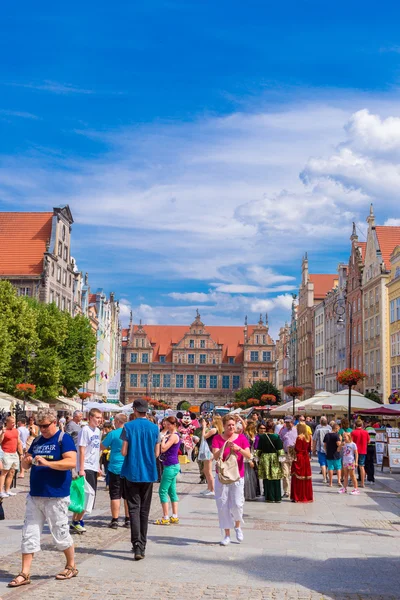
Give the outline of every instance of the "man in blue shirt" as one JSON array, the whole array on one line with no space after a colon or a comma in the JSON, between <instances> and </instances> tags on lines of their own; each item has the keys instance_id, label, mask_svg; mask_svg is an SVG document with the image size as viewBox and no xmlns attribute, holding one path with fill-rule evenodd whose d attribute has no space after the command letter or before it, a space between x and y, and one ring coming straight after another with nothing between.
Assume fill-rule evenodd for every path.
<instances>
[{"instance_id":1,"label":"man in blue shirt","mask_svg":"<svg viewBox=\"0 0 400 600\"><path fill-rule=\"evenodd\" d=\"M30 491L27 497L25 520L22 533L22 571L10 582L9 587L19 587L30 583L30 570L34 554L40 551L40 535L46 520L57 549L63 551L66 558L66 567L55 578L61 580L70 579L78 574L75 564L74 547L68 526L68 512L70 488L72 477L71 471L76 465L76 449L72 438L66 433L62 433L57 426L57 413L51 409L42 409L38 415L38 423L41 435L34 439L27 453L22 460L22 468L31 469L30 480Z\"/></svg>"},{"instance_id":2,"label":"man in blue shirt","mask_svg":"<svg viewBox=\"0 0 400 600\"><path fill-rule=\"evenodd\" d=\"M151 505L153 484L157 479L156 459L159 455L160 449L160 435L159 428L145 417L148 410L148 404L143 398L138 398L133 403L135 419L125 424L121 436L123 441L122 454L125 458L121 471L121 478L124 478L124 495L128 505L130 519L132 550L135 555L135 560L140 560L144 558L147 539L148 520Z\"/></svg>"},{"instance_id":3,"label":"man in blue shirt","mask_svg":"<svg viewBox=\"0 0 400 600\"><path fill-rule=\"evenodd\" d=\"M120 502L122 497L121 472L122 466L124 461L124 457L121 452L123 443L121 437L122 429L127 421L127 415L123 413L116 414L114 421L115 428L107 434L101 443L101 450L109 449L110 451L108 466L109 484L109 493L110 497L112 518L111 522L108 526L113 529L118 529L118 520L120 509ZM130 527L129 516L126 500L125 503L125 527Z\"/></svg>"}]
</instances>

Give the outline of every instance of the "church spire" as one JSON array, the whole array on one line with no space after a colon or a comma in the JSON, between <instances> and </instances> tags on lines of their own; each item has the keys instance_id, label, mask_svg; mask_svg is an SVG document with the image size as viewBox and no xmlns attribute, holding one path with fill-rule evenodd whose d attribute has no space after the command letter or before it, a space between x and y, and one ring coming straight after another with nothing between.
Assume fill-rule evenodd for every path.
<instances>
[{"instance_id":1,"label":"church spire","mask_svg":"<svg viewBox=\"0 0 400 600\"><path fill-rule=\"evenodd\" d=\"M375 217L374 212L373 205L371 202L370 207L370 209L369 214L367 218L367 223L368 223L370 227L375 227Z\"/></svg>"},{"instance_id":2,"label":"church spire","mask_svg":"<svg viewBox=\"0 0 400 600\"><path fill-rule=\"evenodd\" d=\"M356 230L356 226L355 222L353 222L352 233L350 239L353 243L353 241L358 241L358 238Z\"/></svg>"}]
</instances>

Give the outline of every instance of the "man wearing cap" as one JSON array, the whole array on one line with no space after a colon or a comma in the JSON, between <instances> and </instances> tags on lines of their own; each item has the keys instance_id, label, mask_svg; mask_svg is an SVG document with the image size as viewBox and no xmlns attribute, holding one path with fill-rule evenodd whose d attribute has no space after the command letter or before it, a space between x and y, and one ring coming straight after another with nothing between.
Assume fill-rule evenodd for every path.
<instances>
[{"instance_id":1,"label":"man wearing cap","mask_svg":"<svg viewBox=\"0 0 400 600\"><path fill-rule=\"evenodd\" d=\"M148 403L142 398L138 398L133 403L132 407L134 411L135 419L126 423L120 436L123 441L122 454L125 458L121 471L121 479L124 479L124 495L128 505L130 520L132 549L136 560L144 559L147 540L148 521L152 497L153 483L157 481L157 473L156 460L160 452L160 435L159 428L145 417L148 410Z\"/></svg>"},{"instance_id":2,"label":"man wearing cap","mask_svg":"<svg viewBox=\"0 0 400 600\"><path fill-rule=\"evenodd\" d=\"M291 482L291 471L292 463L295 457L295 453L294 449L297 437L297 430L293 422L293 417L289 415L284 417L285 426L280 430L279 435L283 443L283 448L285 452L285 462L282 463L283 475L283 490L284 492L283 497L289 498Z\"/></svg>"}]
</instances>

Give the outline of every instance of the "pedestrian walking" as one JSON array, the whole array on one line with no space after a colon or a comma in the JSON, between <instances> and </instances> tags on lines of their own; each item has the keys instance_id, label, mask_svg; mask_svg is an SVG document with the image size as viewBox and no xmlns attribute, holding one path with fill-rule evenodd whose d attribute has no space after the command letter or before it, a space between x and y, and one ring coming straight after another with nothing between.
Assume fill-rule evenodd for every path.
<instances>
[{"instance_id":1,"label":"pedestrian walking","mask_svg":"<svg viewBox=\"0 0 400 600\"><path fill-rule=\"evenodd\" d=\"M136 560L144 559L147 541L148 519L151 505L153 484L157 479L156 457L160 454L160 434L158 426L148 420L146 416L148 409L148 402L142 398L138 398L133 403L135 419L126 423L121 434L123 442L122 453L125 458L121 471L121 476L124 480L124 495L127 501L130 519L132 549Z\"/></svg>"},{"instance_id":2,"label":"pedestrian walking","mask_svg":"<svg viewBox=\"0 0 400 600\"><path fill-rule=\"evenodd\" d=\"M163 470L159 490L159 496L163 512L163 516L155 521L155 525L170 525L179 523L178 510L178 505L179 499L176 489L176 483L177 477L180 472L180 467L178 455L181 440L177 432L178 421L173 415L165 419L164 422L166 433L161 440L160 451L160 455L163 465ZM169 518L169 500L171 503L172 514Z\"/></svg>"},{"instance_id":3,"label":"pedestrian walking","mask_svg":"<svg viewBox=\"0 0 400 600\"><path fill-rule=\"evenodd\" d=\"M83 427L79 433L78 438L77 469L79 476L84 476L96 495L97 487L97 482L99 469L100 449L100 432L99 425L102 420L102 412L98 409L92 408L89 413L89 423ZM80 534L86 532L85 524L83 519L84 511L80 514L74 513L72 522L69 528Z\"/></svg>"},{"instance_id":4,"label":"pedestrian walking","mask_svg":"<svg viewBox=\"0 0 400 600\"><path fill-rule=\"evenodd\" d=\"M223 546L227 546L231 542L230 533L231 528L235 528L236 538L239 544L244 538L241 526L243 522L244 490L244 458L250 458L251 453L248 440L242 433L238 433L236 429L236 421L232 415L225 415L222 420L224 429L222 434L217 434L214 438L212 444L212 449L215 461L219 459L222 452L222 459L225 460L232 454L236 458L238 467L239 477L237 481L227 484L220 481L217 473L215 479L215 496L217 507L220 527L223 532L223 537L220 543Z\"/></svg>"},{"instance_id":5,"label":"pedestrian walking","mask_svg":"<svg viewBox=\"0 0 400 600\"><path fill-rule=\"evenodd\" d=\"M66 425L65 431L72 437L75 444L76 448L78 448L78 437L81 430L81 422L83 418L83 413L77 409L73 414L73 417Z\"/></svg>"},{"instance_id":6,"label":"pedestrian walking","mask_svg":"<svg viewBox=\"0 0 400 600\"><path fill-rule=\"evenodd\" d=\"M3 468L0 475L0 498L4 498L17 495L11 489L12 480L15 472L18 472L20 467L20 457L22 457L22 445L18 429L15 428L15 418L9 415L6 419L5 425L0 431L0 447L3 452Z\"/></svg>"},{"instance_id":7,"label":"pedestrian walking","mask_svg":"<svg viewBox=\"0 0 400 600\"><path fill-rule=\"evenodd\" d=\"M352 431L352 427L351 429L349 421L347 417L343 417L340 422L340 426L339 433L342 439L344 432L351 433Z\"/></svg>"},{"instance_id":8,"label":"pedestrian walking","mask_svg":"<svg viewBox=\"0 0 400 600\"><path fill-rule=\"evenodd\" d=\"M342 487L341 474L342 476L342 463L340 451L341 445L341 439L339 433L339 426L336 422L332 428L332 432L326 433L324 440L324 446L327 459L327 463L329 482L329 487L332 487L333 483L333 474L335 470L337 473L337 482L339 487Z\"/></svg>"},{"instance_id":9,"label":"pedestrian walking","mask_svg":"<svg viewBox=\"0 0 400 600\"><path fill-rule=\"evenodd\" d=\"M280 430L279 435L283 443L283 448L285 452L285 459L282 464L283 474L283 492L284 490L283 498L288 498L290 493L291 483L291 469L293 461L295 457L295 453L294 449L297 437L297 430L293 422L293 417L288 415L284 419L285 426Z\"/></svg>"},{"instance_id":10,"label":"pedestrian walking","mask_svg":"<svg viewBox=\"0 0 400 600\"><path fill-rule=\"evenodd\" d=\"M250 501L255 500L260 494L260 488L257 462L254 448L256 436L256 424L252 421L247 421L245 435L249 442L250 446L251 455L249 459L245 459L244 491L244 496L246 501Z\"/></svg>"},{"instance_id":11,"label":"pedestrian walking","mask_svg":"<svg viewBox=\"0 0 400 600\"><path fill-rule=\"evenodd\" d=\"M223 430L222 420L219 415L215 415L209 425L208 425L206 417L201 421L202 429L202 439L206 440L211 452L213 438L218 434L221 434ZM213 458L201 461L203 464L202 473L207 482L207 490L201 493L206 496L214 496L214 480L212 470L213 462Z\"/></svg>"},{"instance_id":12,"label":"pedestrian walking","mask_svg":"<svg viewBox=\"0 0 400 600\"><path fill-rule=\"evenodd\" d=\"M71 471L76 465L76 448L70 435L60 432L57 426L57 413L51 409L39 410L38 419L40 430L40 437L36 438L25 455L22 462L24 470L31 469L30 476L30 489L27 497L25 518L22 534L22 570L7 586L12 587L20 587L31 583L30 574L33 557L41 548L40 544L41 532L46 521L57 549L65 554L66 566L55 578L59 580L70 579L78 574L75 562L73 541L68 529L68 516L69 492L72 478Z\"/></svg>"},{"instance_id":13,"label":"pedestrian walking","mask_svg":"<svg viewBox=\"0 0 400 600\"><path fill-rule=\"evenodd\" d=\"M28 418L28 423L29 437L27 441L26 445L27 451L33 441L39 434L39 429L35 422L35 420L33 416L32 416Z\"/></svg>"},{"instance_id":14,"label":"pedestrian walking","mask_svg":"<svg viewBox=\"0 0 400 600\"><path fill-rule=\"evenodd\" d=\"M292 477L291 482L291 493L290 497L293 502L309 503L313 501L312 474L310 460L311 441L312 439L304 422L297 425L297 431L298 435L296 439L295 448L295 459L292 463L291 472Z\"/></svg>"},{"instance_id":15,"label":"pedestrian walking","mask_svg":"<svg viewBox=\"0 0 400 600\"><path fill-rule=\"evenodd\" d=\"M316 428L313 435L312 440L312 448L313 454L318 456L318 461L320 466L323 479L323 483L327 483L327 458L324 444L324 440L327 433L331 433L332 429L330 425L328 425L327 418L323 415L320 420L320 424Z\"/></svg>"},{"instance_id":16,"label":"pedestrian walking","mask_svg":"<svg viewBox=\"0 0 400 600\"><path fill-rule=\"evenodd\" d=\"M369 436L369 441L367 447L367 454L365 462L365 468L367 480L369 484L375 484L375 472L374 467L375 453L376 429L372 425L372 424L369 420L365 429Z\"/></svg>"},{"instance_id":17,"label":"pedestrian walking","mask_svg":"<svg viewBox=\"0 0 400 600\"><path fill-rule=\"evenodd\" d=\"M18 425L17 430L18 428L19 436L21 441L22 449L22 455L27 451L27 442L30 435L29 430L26 425L27 421L25 417L19 418L17 423ZM21 466L18 478L24 478L25 471Z\"/></svg>"},{"instance_id":18,"label":"pedestrian walking","mask_svg":"<svg viewBox=\"0 0 400 600\"><path fill-rule=\"evenodd\" d=\"M358 453L358 462L360 482L360 487L364 489L365 475L365 464L367 453L367 448L370 441L370 437L367 431L363 428L363 424L362 420L358 418L355 423L355 428L351 434L352 441L356 444Z\"/></svg>"},{"instance_id":19,"label":"pedestrian walking","mask_svg":"<svg viewBox=\"0 0 400 600\"><path fill-rule=\"evenodd\" d=\"M101 443L101 450L108 450L110 454L108 464L109 492L111 508L111 521L107 527L117 530L119 517L121 500L123 496L121 475L121 471L124 460L122 453L123 440L121 438L122 430L127 421L127 415L123 413L118 413L114 419L115 429L110 430ZM130 527L130 522L128 508L126 500L124 500L125 516L124 527Z\"/></svg>"},{"instance_id":20,"label":"pedestrian walking","mask_svg":"<svg viewBox=\"0 0 400 600\"><path fill-rule=\"evenodd\" d=\"M258 470L258 475L263 481L265 501L270 502L280 503L282 498L281 485L283 474L282 464L279 459L280 456L284 457L283 443L278 434L274 433L274 423L272 419L268 419L266 425L260 424L258 428L258 439L255 445L256 451L259 459Z\"/></svg>"},{"instance_id":21,"label":"pedestrian walking","mask_svg":"<svg viewBox=\"0 0 400 600\"><path fill-rule=\"evenodd\" d=\"M347 493L349 475L352 480L354 488L351 493L353 495L358 495L359 493L357 481L355 474L355 470L358 466L359 455L358 454L357 445L352 440L351 434L346 431L343 435L343 440L341 444L343 471L343 486L339 491L340 494Z\"/></svg>"}]
</instances>

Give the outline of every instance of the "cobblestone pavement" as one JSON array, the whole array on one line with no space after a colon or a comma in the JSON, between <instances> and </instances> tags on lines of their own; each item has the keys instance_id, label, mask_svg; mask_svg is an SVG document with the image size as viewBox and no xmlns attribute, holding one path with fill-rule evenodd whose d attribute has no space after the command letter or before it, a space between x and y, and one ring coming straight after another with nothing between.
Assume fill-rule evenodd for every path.
<instances>
[{"instance_id":1,"label":"cobblestone pavement","mask_svg":"<svg viewBox=\"0 0 400 600\"><path fill-rule=\"evenodd\" d=\"M4 600L15 598L61 600L76 598L95 600L110 598L148 599L152 598L197 600L211 598L226 600L247 599L296 600L392 600L400 598L398 571L400 547L400 496L388 487L378 485L356 497L343 497L325 487L315 478L315 501L313 505L301 505L284 502L280 505L267 505L262 502L248 502L245 506L245 543L233 543L227 548L220 548L218 524L214 500L200 496L196 466L187 465L179 483L181 525L165 528L150 525L146 560L135 563L130 550L130 532L123 527L115 531L106 527L109 520L108 494L100 483L95 513L87 521L88 531L84 536L74 536L79 576L71 581L55 582L54 575L64 566L63 557L53 549L49 535L44 536L43 550L34 562L32 573L32 585L9 591L4 584L20 570L20 555L18 551L0 554L0 594ZM24 493L5 502L7 518L13 517L18 524L9 526L8 532L20 536L20 523L24 510ZM152 508L151 521L160 514L158 495L155 488ZM0 525L0 539L3 546L7 521Z\"/></svg>"}]
</instances>

